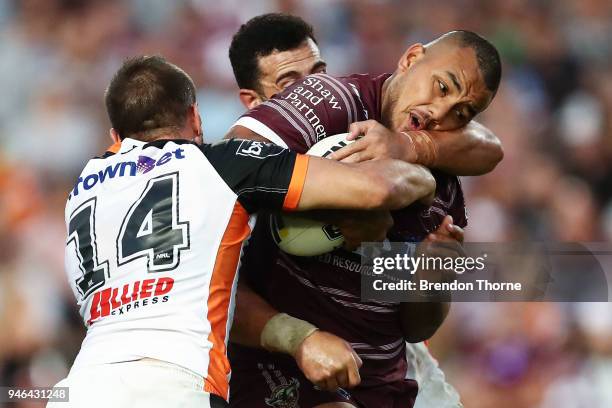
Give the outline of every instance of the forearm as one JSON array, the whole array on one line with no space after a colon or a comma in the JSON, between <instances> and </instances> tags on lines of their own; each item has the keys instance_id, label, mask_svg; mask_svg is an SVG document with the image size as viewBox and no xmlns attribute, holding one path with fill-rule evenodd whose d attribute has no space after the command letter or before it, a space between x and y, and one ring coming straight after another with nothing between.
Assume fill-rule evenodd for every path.
<instances>
[{"instance_id":1,"label":"forearm","mask_svg":"<svg viewBox=\"0 0 612 408\"><path fill-rule=\"evenodd\" d=\"M279 352L294 356L305 339L318 330L315 326L303 320L298 319L276 310L245 283L239 280L236 297L236 305L232 329L230 337L233 342L249 347L262 348L272 352Z\"/></svg>"},{"instance_id":2,"label":"forearm","mask_svg":"<svg viewBox=\"0 0 612 408\"><path fill-rule=\"evenodd\" d=\"M402 327L405 340L411 343L417 343L431 338L442 324L448 314L450 307L450 303L442 302L413 302L409 303L402 303L400 306L402 321Z\"/></svg>"},{"instance_id":3,"label":"forearm","mask_svg":"<svg viewBox=\"0 0 612 408\"><path fill-rule=\"evenodd\" d=\"M279 312L249 287L243 280L239 280L237 285L236 302L234 317L231 333L231 341L245 346L261 348L261 334L267 322Z\"/></svg>"},{"instance_id":4,"label":"forearm","mask_svg":"<svg viewBox=\"0 0 612 408\"><path fill-rule=\"evenodd\" d=\"M412 160L417 163L449 173L461 176L475 176L485 174L493 170L503 157L503 151L500 140L488 129L479 123L473 121L463 128L451 131L429 131L411 132L407 134L414 149Z\"/></svg>"}]
</instances>

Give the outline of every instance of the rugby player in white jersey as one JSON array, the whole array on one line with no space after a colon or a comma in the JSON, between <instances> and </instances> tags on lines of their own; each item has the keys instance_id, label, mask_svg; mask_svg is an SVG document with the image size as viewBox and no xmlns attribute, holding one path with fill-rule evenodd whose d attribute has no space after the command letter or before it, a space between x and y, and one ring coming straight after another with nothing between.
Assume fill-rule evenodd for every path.
<instances>
[{"instance_id":1,"label":"rugby player in white jersey","mask_svg":"<svg viewBox=\"0 0 612 408\"><path fill-rule=\"evenodd\" d=\"M431 199L436 183L428 169L396 160L349 165L301 155L273 145L243 140L226 141L213 145L202 144L202 125L197 109L194 83L184 71L158 56L128 59L114 76L104 97L115 143L103 156L88 161L69 196L65 213L68 236L65 255L67 275L88 332L68 376L57 385L69 387L70 403L48 403L53 407L195 407L226 406L230 366L225 351L232 320L238 264L243 242L249 236L254 214L260 209L306 210L320 208L377 209L399 208L421 199Z\"/></svg>"}]
</instances>

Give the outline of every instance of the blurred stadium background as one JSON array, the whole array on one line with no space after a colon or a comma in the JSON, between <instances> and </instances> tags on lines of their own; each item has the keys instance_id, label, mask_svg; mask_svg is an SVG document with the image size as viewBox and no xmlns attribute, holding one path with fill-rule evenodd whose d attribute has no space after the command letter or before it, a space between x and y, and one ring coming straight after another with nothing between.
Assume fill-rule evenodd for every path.
<instances>
[{"instance_id":1,"label":"blurred stadium background","mask_svg":"<svg viewBox=\"0 0 612 408\"><path fill-rule=\"evenodd\" d=\"M506 156L495 172L484 177L464 179L469 213L468 241L554 240L563 241L611 241L612 229L612 2L605 0L466 0L426 2L415 1L271 0L266 1L160 0L0 0L0 279L0 385L49 385L64 377L85 333L63 273L64 228L63 211L66 196L85 160L101 152L110 142L102 97L104 88L124 57L145 53L160 53L187 70L196 81L207 141L218 140L242 111L227 54L231 36L243 21L262 12L281 11L296 14L313 24L331 74L391 71L404 48L415 41L427 41L453 28L464 28L484 34L498 46L504 61L504 75L497 99L480 119L503 139ZM455 304L449 318L431 345L450 381L459 389L466 407L612 407L612 304L489 304Z\"/></svg>"}]
</instances>

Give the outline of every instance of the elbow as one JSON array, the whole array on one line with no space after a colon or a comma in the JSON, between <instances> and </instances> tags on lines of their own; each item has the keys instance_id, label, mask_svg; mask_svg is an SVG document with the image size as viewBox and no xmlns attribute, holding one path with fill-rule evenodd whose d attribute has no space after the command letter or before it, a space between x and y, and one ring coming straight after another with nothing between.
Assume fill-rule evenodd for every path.
<instances>
[{"instance_id":1,"label":"elbow","mask_svg":"<svg viewBox=\"0 0 612 408\"><path fill-rule=\"evenodd\" d=\"M435 334L439 327L440 326L436 326L430 325L431 326L422 327L416 330L414 329L404 335L405 341L409 343L417 343L425 341L431 338Z\"/></svg>"},{"instance_id":2,"label":"elbow","mask_svg":"<svg viewBox=\"0 0 612 408\"><path fill-rule=\"evenodd\" d=\"M487 173L495 169L496 166L502 161L504 157L504 153L502 145L499 139L495 138L495 140L491 142L490 151L490 157L488 169L486 172Z\"/></svg>"},{"instance_id":3,"label":"elbow","mask_svg":"<svg viewBox=\"0 0 612 408\"><path fill-rule=\"evenodd\" d=\"M408 343L417 343L429 339L438 331L445 319L449 310L450 304L446 303L400 303L400 320L403 337Z\"/></svg>"},{"instance_id":4,"label":"elbow","mask_svg":"<svg viewBox=\"0 0 612 408\"><path fill-rule=\"evenodd\" d=\"M501 142L493 133L489 133L481 142L480 149L486 153L484 156L484 160L482 160L482 165L479 171L476 172L475 176L486 174L494 170L497 165L502 161L504 157L504 153L503 148Z\"/></svg>"}]
</instances>

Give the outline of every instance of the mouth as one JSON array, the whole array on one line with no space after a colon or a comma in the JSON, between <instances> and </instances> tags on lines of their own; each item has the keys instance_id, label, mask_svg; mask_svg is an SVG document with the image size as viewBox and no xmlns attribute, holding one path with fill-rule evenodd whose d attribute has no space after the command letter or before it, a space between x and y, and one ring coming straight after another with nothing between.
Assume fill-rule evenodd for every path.
<instances>
[{"instance_id":1,"label":"mouth","mask_svg":"<svg viewBox=\"0 0 612 408\"><path fill-rule=\"evenodd\" d=\"M409 112L408 125L409 129L414 131L419 130L425 130L429 122L429 116L421 112L416 110L412 110Z\"/></svg>"}]
</instances>

